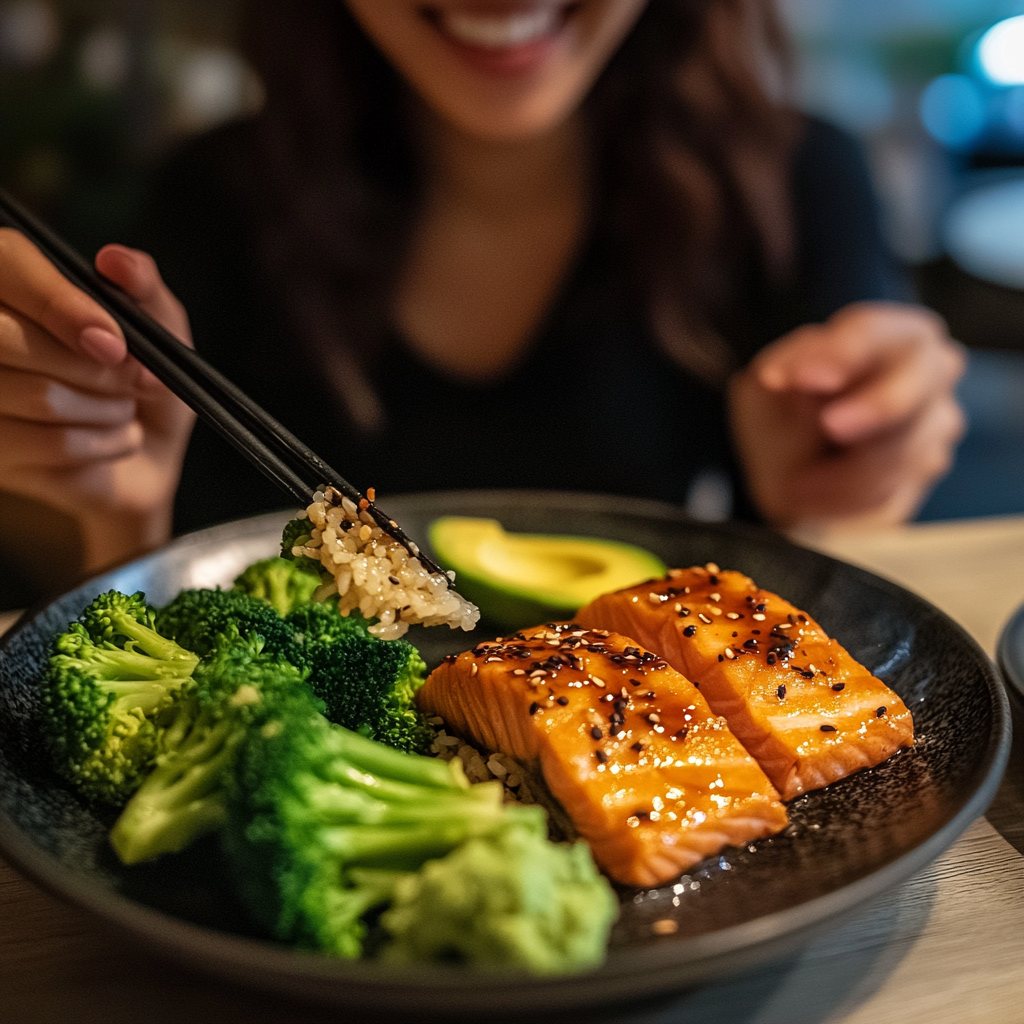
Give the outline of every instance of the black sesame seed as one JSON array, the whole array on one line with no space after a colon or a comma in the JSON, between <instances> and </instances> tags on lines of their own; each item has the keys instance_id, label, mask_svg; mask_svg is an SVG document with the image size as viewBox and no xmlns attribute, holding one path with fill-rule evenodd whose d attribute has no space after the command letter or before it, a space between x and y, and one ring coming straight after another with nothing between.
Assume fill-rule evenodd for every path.
<instances>
[{"instance_id":1,"label":"black sesame seed","mask_svg":"<svg viewBox=\"0 0 1024 1024\"><path fill-rule=\"evenodd\" d=\"M842 691L845 687L845 683L836 683L831 686L832 690L837 692Z\"/></svg>"},{"instance_id":2,"label":"black sesame seed","mask_svg":"<svg viewBox=\"0 0 1024 1024\"><path fill-rule=\"evenodd\" d=\"M767 607L765 603L760 603L755 606L755 611L759 613L764 613Z\"/></svg>"},{"instance_id":3,"label":"black sesame seed","mask_svg":"<svg viewBox=\"0 0 1024 1024\"><path fill-rule=\"evenodd\" d=\"M566 706L569 702L568 697L564 696L557 697L557 703L562 706Z\"/></svg>"},{"instance_id":4,"label":"black sesame seed","mask_svg":"<svg viewBox=\"0 0 1024 1024\"><path fill-rule=\"evenodd\" d=\"M825 732L837 732L836 727L831 725L820 725L820 731Z\"/></svg>"},{"instance_id":5,"label":"black sesame seed","mask_svg":"<svg viewBox=\"0 0 1024 1024\"><path fill-rule=\"evenodd\" d=\"M743 645L746 649L752 650L756 649L758 645L758 641L752 638L745 641Z\"/></svg>"},{"instance_id":6,"label":"black sesame seed","mask_svg":"<svg viewBox=\"0 0 1024 1024\"><path fill-rule=\"evenodd\" d=\"M717 575L711 574L709 577L709 581L711 585L716 585L719 583L719 579Z\"/></svg>"},{"instance_id":7,"label":"black sesame seed","mask_svg":"<svg viewBox=\"0 0 1024 1024\"><path fill-rule=\"evenodd\" d=\"M600 764L605 764L608 760L608 755L602 750L597 750L595 753L596 758Z\"/></svg>"},{"instance_id":8,"label":"black sesame seed","mask_svg":"<svg viewBox=\"0 0 1024 1024\"><path fill-rule=\"evenodd\" d=\"M752 632L754 634L759 635L761 634L761 630L759 629L753 629Z\"/></svg>"},{"instance_id":9,"label":"black sesame seed","mask_svg":"<svg viewBox=\"0 0 1024 1024\"><path fill-rule=\"evenodd\" d=\"M643 747L642 743L638 741L631 745L631 749L632 749L638 752L642 751Z\"/></svg>"},{"instance_id":10,"label":"black sesame seed","mask_svg":"<svg viewBox=\"0 0 1024 1024\"><path fill-rule=\"evenodd\" d=\"M603 733L600 727L594 726L591 730L591 735L593 739L597 740L602 739Z\"/></svg>"},{"instance_id":11,"label":"black sesame seed","mask_svg":"<svg viewBox=\"0 0 1024 1024\"><path fill-rule=\"evenodd\" d=\"M719 654L718 657L718 661L721 662L724 660L724 656L721 654Z\"/></svg>"},{"instance_id":12,"label":"black sesame seed","mask_svg":"<svg viewBox=\"0 0 1024 1024\"><path fill-rule=\"evenodd\" d=\"M780 684L777 690L777 695L780 700L784 699L786 694L786 688L785 684Z\"/></svg>"},{"instance_id":13,"label":"black sesame seed","mask_svg":"<svg viewBox=\"0 0 1024 1024\"><path fill-rule=\"evenodd\" d=\"M532 716L536 714L540 709L540 705L536 702L532 702L529 708L529 714Z\"/></svg>"},{"instance_id":14,"label":"black sesame seed","mask_svg":"<svg viewBox=\"0 0 1024 1024\"><path fill-rule=\"evenodd\" d=\"M733 631L735 632L732 633L732 637L738 637L738 632Z\"/></svg>"},{"instance_id":15,"label":"black sesame seed","mask_svg":"<svg viewBox=\"0 0 1024 1024\"><path fill-rule=\"evenodd\" d=\"M684 636L691 637L695 635L696 631L696 625L689 625L682 631Z\"/></svg>"},{"instance_id":16,"label":"black sesame seed","mask_svg":"<svg viewBox=\"0 0 1024 1024\"><path fill-rule=\"evenodd\" d=\"M880 706L876 711L876 717L881 717L885 715L887 709L886 706Z\"/></svg>"},{"instance_id":17,"label":"black sesame seed","mask_svg":"<svg viewBox=\"0 0 1024 1024\"><path fill-rule=\"evenodd\" d=\"M654 691L649 691L643 696L645 696L650 699L655 699L656 695Z\"/></svg>"},{"instance_id":18,"label":"black sesame seed","mask_svg":"<svg viewBox=\"0 0 1024 1024\"><path fill-rule=\"evenodd\" d=\"M771 666L775 664L777 659L775 653L768 653L766 660L767 664Z\"/></svg>"},{"instance_id":19,"label":"black sesame seed","mask_svg":"<svg viewBox=\"0 0 1024 1024\"><path fill-rule=\"evenodd\" d=\"M636 679L630 678L629 678L628 682L633 686L637 686L641 685L640 681Z\"/></svg>"}]
</instances>

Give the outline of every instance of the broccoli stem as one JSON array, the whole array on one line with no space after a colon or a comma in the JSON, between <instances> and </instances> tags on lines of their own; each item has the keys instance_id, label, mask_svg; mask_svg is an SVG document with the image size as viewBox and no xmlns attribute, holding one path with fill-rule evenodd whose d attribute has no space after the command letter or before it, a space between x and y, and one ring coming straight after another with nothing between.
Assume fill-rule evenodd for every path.
<instances>
[{"instance_id":1,"label":"broccoli stem","mask_svg":"<svg viewBox=\"0 0 1024 1024\"><path fill-rule=\"evenodd\" d=\"M351 731L338 731L333 735L332 740L340 756L358 771L399 783L446 789L469 789L469 783L453 769L452 763L426 757L411 757L407 754Z\"/></svg>"},{"instance_id":2,"label":"broccoli stem","mask_svg":"<svg viewBox=\"0 0 1024 1024\"><path fill-rule=\"evenodd\" d=\"M111 831L110 842L122 862L129 865L152 859L162 854L178 852L201 835L218 829L224 824L227 815L222 783L225 770L230 765L236 744L245 732L231 718L225 718L208 728L205 715L201 715L192 728L190 737L199 736L163 758L128 803Z\"/></svg>"},{"instance_id":3,"label":"broccoli stem","mask_svg":"<svg viewBox=\"0 0 1024 1024\"><path fill-rule=\"evenodd\" d=\"M199 660L193 653L186 650L172 640L167 639L122 611L113 610L108 613L109 620L114 631L128 637L130 642L125 647L126 651L133 652L136 646L151 658L166 661L187 662L190 666L188 675Z\"/></svg>"}]
</instances>

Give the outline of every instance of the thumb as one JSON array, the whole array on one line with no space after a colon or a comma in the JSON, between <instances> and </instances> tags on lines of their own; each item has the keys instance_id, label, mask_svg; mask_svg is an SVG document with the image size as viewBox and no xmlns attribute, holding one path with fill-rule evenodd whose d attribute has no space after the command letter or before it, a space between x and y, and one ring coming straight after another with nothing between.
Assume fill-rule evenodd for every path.
<instances>
[{"instance_id":1,"label":"thumb","mask_svg":"<svg viewBox=\"0 0 1024 1024\"><path fill-rule=\"evenodd\" d=\"M191 346L191 335L185 310L164 283L152 257L145 253L125 246L112 244L106 246L97 253L95 264L99 273L121 288L138 304L140 308L183 342Z\"/></svg>"}]
</instances>

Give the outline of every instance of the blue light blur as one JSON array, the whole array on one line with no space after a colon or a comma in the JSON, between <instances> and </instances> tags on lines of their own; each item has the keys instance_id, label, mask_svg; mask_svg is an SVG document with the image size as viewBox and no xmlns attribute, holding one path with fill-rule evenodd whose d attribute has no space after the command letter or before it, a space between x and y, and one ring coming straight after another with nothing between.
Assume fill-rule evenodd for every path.
<instances>
[{"instance_id":1,"label":"blue light blur","mask_svg":"<svg viewBox=\"0 0 1024 1024\"><path fill-rule=\"evenodd\" d=\"M919 106L921 120L927 130L937 141L952 149L963 149L969 147L985 130L988 118L986 95L974 79L962 74L946 74L933 79L922 93Z\"/></svg>"}]
</instances>

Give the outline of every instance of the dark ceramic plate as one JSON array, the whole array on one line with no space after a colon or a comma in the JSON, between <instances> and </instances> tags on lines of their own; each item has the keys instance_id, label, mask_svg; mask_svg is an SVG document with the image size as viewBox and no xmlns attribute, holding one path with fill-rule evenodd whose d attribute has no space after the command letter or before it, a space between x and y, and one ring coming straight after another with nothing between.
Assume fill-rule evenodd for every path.
<instances>
[{"instance_id":1,"label":"dark ceramic plate","mask_svg":"<svg viewBox=\"0 0 1024 1024\"><path fill-rule=\"evenodd\" d=\"M410 496L387 501L387 509L422 543L431 519L442 513L494 516L511 530L603 536L643 545L671 565L714 562L743 571L810 612L859 659L897 691L915 714L917 745L883 765L796 800L790 807L791 826L784 834L710 859L669 887L646 891L625 891L606 966L592 975L547 980L474 975L451 968L398 970L298 953L261 938L231 897L213 841L155 865L125 870L114 861L104 842L107 822L79 803L41 764L37 737L37 683L48 642L98 591L143 589L154 603L165 603L182 587L227 584L245 564L274 551L284 517L270 515L188 535L160 552L93 580L22 620L0 644L0 852L43 885L178 958L213 973L379 1016L410 1010L456 1016L566 1009L674 990L779 954L882 891L913 874L948 846L987 806L1001 775L1010 745L1007 701L989 660L966 632L933 606L889 582L759 530L692 523L670 506L576 495L492 492ZM474 636L436 628L416 636L429 662L497 632L485 626ZM668 917L679 922L675 936L658 936L651 925Z\"/></svg>"},{"instance_id":2,"label":"dark ceramic plate","mask_svg":"<svg viewBox=\"0 0 1024 1024\"><path fill-rule=\"evenodd\" d=\"M1022 605L1010 619L1002 631L997 647L997 660L1006 683L1013 688L1020 699L1024 701L1024 605Z\"/></svg>"}]
</instances>

